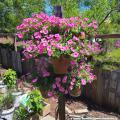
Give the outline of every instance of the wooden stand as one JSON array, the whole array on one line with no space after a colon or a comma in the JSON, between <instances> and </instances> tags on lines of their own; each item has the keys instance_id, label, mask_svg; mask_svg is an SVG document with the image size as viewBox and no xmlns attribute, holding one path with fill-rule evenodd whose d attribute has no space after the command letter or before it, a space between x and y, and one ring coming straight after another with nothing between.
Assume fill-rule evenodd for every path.
<instances>
[{"instance_id":1,"label":"wooden stand","mask_svg":"<svg viewBox=\"0 0 120 120\"><path fill-rule=\"evenodd\" d=\"M58 108L59 120L65 120L65 96L63 95L62 97L61 95L58 99Z\"/></svg>"}]
</instances>

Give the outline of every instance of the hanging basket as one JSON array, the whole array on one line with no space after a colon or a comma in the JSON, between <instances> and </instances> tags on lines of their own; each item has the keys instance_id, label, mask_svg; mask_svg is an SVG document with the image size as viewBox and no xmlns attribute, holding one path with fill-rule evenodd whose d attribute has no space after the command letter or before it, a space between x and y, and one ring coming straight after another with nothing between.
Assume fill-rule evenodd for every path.
<instances>
[{"instance_id":1,"label":"hanging basket","mask_svg":"<svg viewBox=\"0 0 120 120\"><path fill-rule=\"evenodd\" d=\"M77 89L72 89L74 90L70 91L70 95L73 97L79 97L81 94L81 88L75 88Z\"/></svg>"},{"instance_id":2,"label":"hanging basket","mask_svg":"<svg viewBox=\"0 0 120 120\"><path fill-rule=\"evenodd\" d=\"M57 74L67 74L68 73L68 69L70 62L70 57L61 56L60 58L54 59L52 57L51 61L54 69L54 73Z\"/></svg>"}]
</instances>

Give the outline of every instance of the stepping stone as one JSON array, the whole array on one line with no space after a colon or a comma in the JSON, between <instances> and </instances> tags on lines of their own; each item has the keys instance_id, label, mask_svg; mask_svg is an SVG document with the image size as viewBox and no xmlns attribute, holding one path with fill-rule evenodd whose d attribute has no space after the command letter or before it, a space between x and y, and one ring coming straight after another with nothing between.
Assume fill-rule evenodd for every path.
<instances>
[{"instance_id":1,"label":"stepping stone","mask_svg":"<svg viewBox=\"0 0 120 120\"><path fill-rule=\"evenodd\" d=\"M40 120L55 120L55 118L49 115L46 116Z\"/></svg>"}]
</instances>

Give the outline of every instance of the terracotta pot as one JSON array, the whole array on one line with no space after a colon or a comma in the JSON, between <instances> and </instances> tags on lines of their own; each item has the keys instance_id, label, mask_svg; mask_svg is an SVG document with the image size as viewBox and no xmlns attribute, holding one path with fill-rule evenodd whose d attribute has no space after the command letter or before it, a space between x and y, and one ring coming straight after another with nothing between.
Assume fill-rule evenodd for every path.
<instances>
[{"instance_id":1,"label":"terracotta pot","mask_svg":"<svg viewBox=\"0 0 120 120\"><path fill-rule=\"evenodd\" d=\"M81 32L79 37L81 38L79 39L83 39L82 40L86 38L84 37L86 37L84 32Z\"/></svg>"},{"instance_id":2,"label":"terracotta pot","mask_svg":"<svg viewBox=\"0 0 120 120\"><path fill-rule=\"evenodd\" d=\"M54 69L54 73L59 74L67 74L68 73L68 69L70 61L70 58L69 58L62 56L61 57L57 59L53 59L52 57L51 61Z\"/></svg>"},{"instance_id":3,"label":"terracotta pot","mask_svg":"<svg viewBox=\"0 0 120 120\"><path fill-rule=\"evenodd\" d=\"M72 89L74 90L70 91L70 95L73 97L79 97L81 94L81 88L75 88L77 89Z\"/></svg>"}]
</instances>

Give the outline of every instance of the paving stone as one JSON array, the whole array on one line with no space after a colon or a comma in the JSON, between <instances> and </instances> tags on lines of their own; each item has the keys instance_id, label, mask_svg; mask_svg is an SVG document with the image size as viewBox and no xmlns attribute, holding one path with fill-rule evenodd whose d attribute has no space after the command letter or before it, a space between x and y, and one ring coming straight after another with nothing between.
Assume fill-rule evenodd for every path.
<instances>
[{"instance_id":1,"label":"paving stone","mask_svg":"<svg viewBox=\"0 0 120 120\"><path fill-rule=\"evenodd\" d=\"M84 108L86 109L76 109L74 112L78 114L88 113L88 109Z\"/></svg>"},{"instance_id":2,"label":"paving stone","mask_svg":"<svg viewBox=\"0 0 120 120\"><path fill-rule=\"evenodd\" d=\"M40 120L55 120L55 118L49 115L46 116Z\"/></svg>"}]
</instances>

